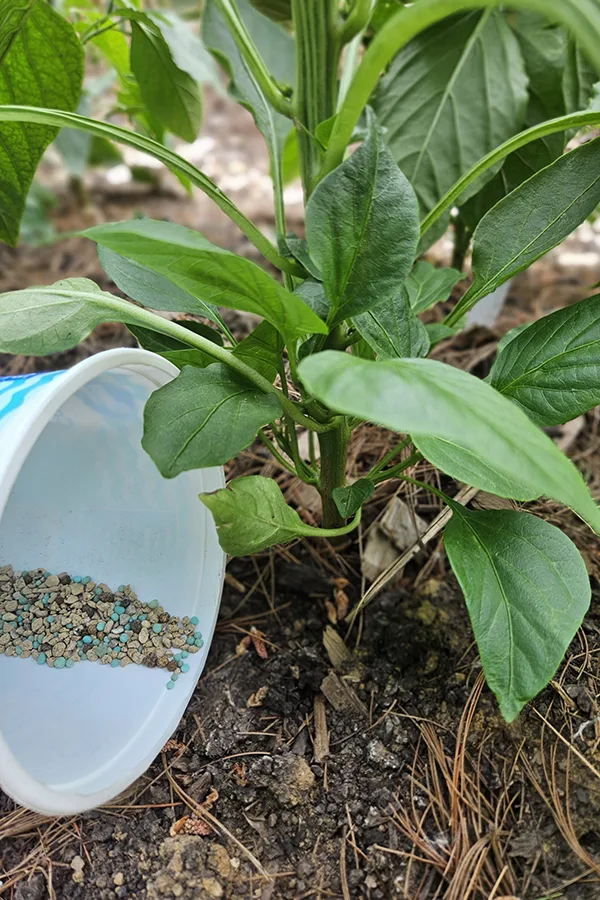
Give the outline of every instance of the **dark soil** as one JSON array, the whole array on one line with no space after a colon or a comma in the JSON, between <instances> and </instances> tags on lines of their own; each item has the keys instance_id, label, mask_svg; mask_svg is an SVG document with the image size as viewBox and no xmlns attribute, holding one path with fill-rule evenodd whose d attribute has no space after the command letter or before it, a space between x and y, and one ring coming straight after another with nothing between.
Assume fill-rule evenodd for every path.
<instances>
[{"instance_id":1,"label":"dark soil","mask_svg":"<svg viewBox=\"0 0 600 900\"><path fill-rule=\"evenodd\" d=\"M456 753L458 724L480 674L464 605L451 576L429 578L412 592L405 581L379 598L366 613L358 647L341 663L333 636L347 629L328 626L325 602L335 590L331 572L316 566L301 549L297 563L280 557L236 561L229 570L239 583L226 588L219 627L203 677L173 742L123 801L64 823L71 840L57 853L49 849L53 897L81 899L231 897L460 897L464 894L435 893L440 881L433 866L412 863L411 884L406 883L410 842L402 831L402 813L418 822L429 806L425 786L415 782L429 768L429 788L449 810L450 796L441 764L435 784L432 750L439 744L451 773ZM595 718L600 614L594 610L570 652L570 661L556 681L512 727L502 724L493 697L484 688L463 746L467 749L463 789L480 806L476 817L463 804L462 864L480 837L496 847L486 857L486 871L477 882L491 887L505 871L494 896L557 897L586 900L600 896L598 882L561 836L544 771L556 743L557 802L572 815L572 830L589 854L599 853L600 790L597 778L557 740L551 726L564 731L567 739L583 724ZM41 838L35 833L3 841L2 864L9 872ZM200 810L211 795L209 834L186 834L194 817L176 837L169 836L175 822ZM425 829L432 858L451 841L452 824L428 815ZM37 900L48 895L47 870L17 884L15 900ZM597 737L592 723L573 745L592 765L597 764ZM264 636L264 642L246 649L237 646L254 625ZM83 880L77 884L70 864L75 856L84 860ZM564 792L569 759L570 805ZM543 744L540 715L549 719ZM544 790L540 798L527 765Z\"/></svg>"},{"instance_id":2,"label":"dark soil","mask_svg":"<svg viewBox=\"0 0 600 900\"><path fill-rule=\"evenodd\" d=\"M372 602L352 629L341 621L346 595L351 607L361 596L359 547L354 543L339 552L306 544L230 565L219 624L206 669L180 727L147 774L111 806L73 819L53 820L19 810L7 797L0 798L0 893L16 900L62 900L250 898L410 898L414 900L559 900L592 900L600 897L600 735L599 697L600 609L593 607L551 686L509 727L500 719L494 698L484 686L464 603L439 546L433 546ZM108 289L91 243L74 237L54 247L0 249L0 291L11 290L72 275L91 277ZM92 189L92 218L122 218L139 209L201 228L215 242L251 254L227 224L210 212L203 199L185 200L170 183L143 195L106 197L106 185ZM500 328L580 298L600 274L558 269L554 260L519 281ZM0 356L0 373L63 367L100 349L132 342L125 328L104 325L75 351L41 361ZM489 365L497 335L481 328L446 349L447 359L479 374ZM600 466L597 414L591 413L572 440L569 451L597 489ZM597 590L600 562L597 543L567 514L548 507L549 518L567 529L584 552ZM246 171L265 172L264 160L244 113L239 112L237 135L245 135ZM233 131L222 101L215 101L208 126L218 145ZM58 228L81 227L82 215L65 193ZM240 144L228 139L227 148L215 163L224 169L240 157ZM265 469L259 451L248 453L235 470ZM380 512L390 495L385 485L372 500L368 521ZM377 428L360 433L361 448L388 440ZM430 519L434 511L424 493L416 498L416 512ZM254 219L270 221L255 197ZM355 448L353 464L360 468L363 449ZM241 332L248 322L231 319Z\"/></svg>"}]
</instances>

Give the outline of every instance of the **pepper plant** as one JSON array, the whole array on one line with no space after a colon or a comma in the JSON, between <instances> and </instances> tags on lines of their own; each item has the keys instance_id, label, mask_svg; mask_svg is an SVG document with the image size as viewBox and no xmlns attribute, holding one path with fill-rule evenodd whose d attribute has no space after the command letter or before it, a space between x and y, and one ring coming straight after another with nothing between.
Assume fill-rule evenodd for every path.
<instances>
[{"instance_id":1,"label":"pepper plant","mask_svg":"<svg viewBox=\"0 0 600 900\"><path fill-rule=\"evenodd\" d=\"M0 220L5 240L14 236L29 183L45 146L62 126L145 150L207 194L240 228L272 270L211 244L201 233L169 223L144 219L99 225L83 233L98 245L102 267L130 301L102 291L90 280L74 279L0 295L0 351L42 355L71 348L102 321L125 322L141 344L173 361L181 373L148 399L142 443L165 478L199 467L222 465L259 437L282 467L318 489L322 499L322 528L307 526L285 500L276 482L260 476L237 477L225 489L199 497L213 514L222 547L231 555L245 555L304 536L336 537L352 531L376 485L390 478L411 481L414 464L424 458L452 480L519 502L545 497L565 504L600 534L600 512L582 476L544 431L600 404L600 295L582 301L507 335L486 381L428 357L431 347L464 326L465 315L477 302L546 253L593 213L600 201L600 140L585 132L600 123L593 86L600 68L600 3L596 0L513 0L509 7L493 0L418 0L408 6L394 0L206 0L202 15L203 43L227 71L232 95L251 112L266 141L273 176L276 242L260 231L207 176L150 135L75 114L81 82L81 49L71 25L43 0L4 0L0 29L0 96L13 104L0 107ZM508 721L551 679L590 602L590 586L583 560L569 538L556 527L525 511L473 511L426 483L453 512L443 535L448 558L463 590L487 679ZM425 326L418 314L447 298L462 273L429 265L418 254L452 222L459 263L473 241L473 281L441 324ZM398 445L361 480L347 484L345 463L353 429L367 421L399 433ZM305 238L287 231L282 168L297 156L306 202ZM133 58L140 11L112 0L102 26L125 35ZM257 313L264 321L237 344L219 312L222 307ZM185 97L177 78L158 84L164 96ZM63 42L59 62L44 42L51 32ZM204 322L167 319L154 310L200 316ZM308 459L299 450L298 429L308 431ZM586 138L565 153L567 140L577 134Z\"/></svg>"}]
</instances>

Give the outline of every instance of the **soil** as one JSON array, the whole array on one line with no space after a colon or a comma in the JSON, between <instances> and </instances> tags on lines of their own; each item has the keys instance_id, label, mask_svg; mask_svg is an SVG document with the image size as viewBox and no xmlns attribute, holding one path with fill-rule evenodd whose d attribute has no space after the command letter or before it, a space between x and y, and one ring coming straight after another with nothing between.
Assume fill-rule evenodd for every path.
<instances>
[{"instance_id":1,"label":"soil","mask_svg":"<svg viewBox=\"0 0 600 900\"><path fill-rule=\"evenodd\" d=\"M75 818L50 819L18 808L0 794L0 893L16 900L67 900L249 898L400 898L444 900L590 900L600 897L600 608L594 604L554 681L510 727L500 719L494 698L483 683L464 602L439 545L433 544L388 585L350 627L343 617L362 597L361 555L369 524L378 519L392 495L384 484L371 500L360 540L337 549L304 543L230 564L218 627L205 672L178 730L144 777L112 805ZM474 329L443 348L444 359L484 375L500 333L515 324L581 298L600 277L596 235L590 229L516 282L498 330ZM90 209L81 211L65 184L56 218L58 230L70 230L90 220L123 218L138 210L199 227L213 241L251 255L251 251L201 198L186 199L170 179L109 194L109 182L99 174L89 185ZM270 224L264 155L247 115L213 98L206 133L223 151L203 150L203 166L223 185L238 186L237 202L259 222ZM0 248L0 291L73 275L91 277L108 289L92 244L77 237L47 248ZM44 360L0 357L0 373L59 368L106 347L133 343L123 328L104 325L74 351ZM598 494L600 486L598 410L561 437ZM544 513L567 530L584 553L598 597L600 560L597 542L567 513L548 505ZM355 472L389 448L390 436L377 428L359 430L351 458ZM273 472L261 450L254 447L231 470ZM430 521L437 509L425 493L405 495L417 513ZM297 486L281 481L307 518L313 514L308 496L293 493ZM249 322L232 317L232 324L243 334Z\"/></svg>"}]
</instances>

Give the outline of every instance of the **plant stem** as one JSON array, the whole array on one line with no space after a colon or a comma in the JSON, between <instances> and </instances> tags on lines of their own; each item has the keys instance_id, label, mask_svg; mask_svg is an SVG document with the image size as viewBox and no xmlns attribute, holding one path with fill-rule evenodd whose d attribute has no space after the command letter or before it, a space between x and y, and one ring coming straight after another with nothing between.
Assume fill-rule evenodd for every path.
<instances>
[{"instance_id":1,"label":"plant stem","mask_svg":"<svg viewBox=\"0 0 600 900\"><path fill-rule=\"evenodd\" d=\"M342 27L340 36L342 43L348 43L368 25L371 16L373 5L371 0L355 0L353 7Z\"/></svg>"},{"instance_id":2,"label":"plant stem","mask_svg":"<svg viewBox=\"0 0 600 900\"><path fill-rule=\"evenodd\" d=\"M2 106L0 108L0 121L16 121L70 128L98 135L112 141L116 141L147 153L162 162L174 171L182 173L196 186L209 196L231 219L269 262L281 271L302 276L304 270L297 263L281 256L276 248L263 234L235 205L211 179L182 157L152 139L117 126L73 113L25 106Z\"/></svg>"},{"instance_id":3,"label":"plant stem","mask_svg":"<svg viewBox=\"0 0 600 900\"><path fill-rule=\"evenodd\" d=\"M431 484L406 476L400 476L401 480L422 488L432 493L440 498L444 503L453 508L457 507L455 501L443 492Z\"/></svg>"},{"instance_id":4,"label":"plant stem","mask_svg":"<svg viewBox=\"0 0 600 900\"><path fill-rule=\"evenodd\" d=\"M298 474L294 467L284 459L284 458L279 452L271 440L266 436L262 430L259 430L257 437L265 444L271 454L284 469L295 476Z\"/></svg>"},{"instance_id":5,"label":"plant stem","mask_svg":"<svg viewBox=\"0 0 600 900\"><path fill-rule=\"evenodd\" d=\"M401 462L394 466L386 470L379 472L372 480L377 484L395 477L402 477L400 474L406 469L414 465L423 459L422 454L416 450L411 455Z\"/></svg>"},{"instance_id":6,"label":"plant stem","mask_svg":"<svg viewBox=\"0 0 600 900\"><path fill-rule=\"evenodd\" d=\"M349 533L357 527L361 519L361 510L359 510L355 517L348 524L338 528L322 528L304 525L297 527L296 533L303 536L321 538L327 538L334 539Z\"/></svg>"},{"instance_id":7,"label":"plant stem","mask_svg":"<svg viewBox=\"0 0 600 900\"><path fill-rule=\"evenodd\" d=\"M369 474L369 477L372 477L380 472L404 449L412 442L410 437L407 437L398 445L386 454L373 468Z\"/></svg>"},{"instance_id":8,"label":"plant stem","mask_svg":"<svg viewBox=\"0 0 600 900\"><path fill-rule=\"evenodd\" d=\"M451 266L459 271L462 271L470 243L471 239L471 234L460 214L454 219L454 242Z\"/></svg>"},{"instance_id":9,"label":"plant stem","mask_svg":"<svg viewBox=\"0 0 600 900\"><path fill-rule=\"evenodd\" d=\"M345 49L342 70L340 79L337 103L337 109L341 107L348 91L359 62L359 56L364 34L364 32L359 32L348 44Z\"/></svg>"},{"instance_id":10,"label":"plant stem","mask_svg":"<svg viewBox=\"0 0 600 900\"><path fill-rule=\"evenodd\" d=\"M272 107L278 112L292 118L292 105L270 73L242 19L234 3L230 0L215 0L217 5L241 54L246 62L261 90Z\"/></svg>"},{"instance_id":11,"label":"plant stem","mask_svg":"<svg viewBox=\"0 0 600 900\"><path fill-rule=\"evenodd\" d=\"M425 234L441 216L457 201L464 190L489 168L515 151L529 143L551 134L572 129L578 130L587 126L600 125L600 111L586 111L552 119L530 128L512 137L484 157L464 175L455 184L440 200L437 204L423 220L421 224L421 237Z\"/></svg>"},{"instance_id":12,"label":"plant stem","mask_svg":"<svg viewBox=\"0 0 600 900\"><path fill-rule=\"evenodd\" d=\"M297 60L294 105L301 165L301 174L306 199L310 196L314 182L322 161L322 152L314 136L318 125L333 116L336 109L338 65L341 45L337 27L337 0L292 0L292 9L296 38L296 50Z\"/></svg>"},{"instance_id":13,"label":"plant stem","mask_svg":"<svg viewBox=\"0 0 600 900\"><path fill-rule=\"evenodd\" d=\"M103 307L114 307L118 313L118 317L107 321L120 321L126 324L140 324L156 332L173 337L192 347L199 349L216 360L226 365L265 393L275 394L279 399L284 413L291 418L294 422L318 433L324 433L339 428L339 423L334 419L328 424L319 423L303 414L296 403L287 397L267 379L229 350L176 323L143 308L139 308L115 297L113 301L103 298ZM131 305L131 314L123 316L123 305ZM88 295L92 300L97 301L97 295Z\"/></svg>"},{"instance_id":14,"label":"plant stem","mask_svg":"<svg viewBox=\"0 0 600 900\"><path fill-rule=\"evenodd\" d=\"M345 519L341 516L333 499L333 493L334 489L345 486L346 480L347 450L349 438L349 430L345 422L340 427L323 434L319 434L319 442L321 458L321 474L319 488L322 500L323 528L338 528L344 525Z\"/></svg>"},{"instance_id":15,"label":"plant stem","mask_svg":"<svg viewBox=\"0 0 600 900\"><path fill-rule=\"evenodd\" d=\"M353 131L382 73L397 53L414 37L429 27L449 16L472 9L501 7L504 0L419 0L419 2L401 8L378 32L366 51L361 64L355 75L345 100L334 124L320 177L324 177L341 163ZM600 73L600 8L595 0L563 0L559 3L554 0L512 0L511 7L536 12L553 22L558 21L569 29L579 41L596 68Z\"/></svg>"}]
</instances>

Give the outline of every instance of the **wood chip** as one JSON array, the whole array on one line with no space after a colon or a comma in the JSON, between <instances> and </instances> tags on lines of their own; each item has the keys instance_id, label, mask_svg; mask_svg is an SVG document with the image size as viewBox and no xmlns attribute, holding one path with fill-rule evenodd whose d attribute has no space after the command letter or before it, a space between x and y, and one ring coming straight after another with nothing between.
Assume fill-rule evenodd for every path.
<instances>
[{"instance_id":1,"label":"wood chip","mask_svg":"<svg viewBox=\"0 0 600 900\"><path fill-rule=\"evenodd\" d=\"M325 700L322 694L316 694L314 700L314 725L315 729L314 746L314 751L315 761L320 765L329 755L329 734L327 726Z\"/></svg>"},{"instance_id":2,"label":"wood chip","mask_svg":"<svg viewBox=\"0 0 600 900\"><path fill-rule=\"evenodd\" d=\"M362 718L368 718L368 710L356 693L353 688L332 671L326 676L321 685L321 691L334 708L338 711L346 711Z\"/></svg>"},{"instance_id":3,"label":"wood chip","mask_svg":"<svg viewBox=\"0 0 600 900\"><path fill-rule=\"evenodd\" d=\"M331 626L327 626L323 634L323 644L325 648L332 666L336 669L342 669L353 661L353 655L351 650L347 647L338 631Z\"/></svg>"}]
</instances>

